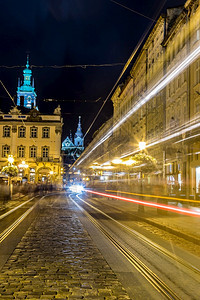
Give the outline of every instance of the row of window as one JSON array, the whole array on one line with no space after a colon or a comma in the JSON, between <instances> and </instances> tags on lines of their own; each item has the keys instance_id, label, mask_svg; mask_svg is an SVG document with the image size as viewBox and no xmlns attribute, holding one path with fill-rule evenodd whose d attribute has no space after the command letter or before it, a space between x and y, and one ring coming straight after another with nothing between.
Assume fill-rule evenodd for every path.
<instances>
[{"instance_id":1,"label":"row of window","mask_svg":"<svg viewBox=\"0 0 200 300\"><path fill-rule=\"evenodd\" d=\"M25 146L21 146L23 145L17 147L17 157L20 158L24 158L25 156ZM35 146L30 146L29 149L29 157L32 158L36 158L37 156L37 147ZM10 146L8 145L4 145L2 148L2 157L8 157L8 156L10 153ZM45 146L41 147L41 157L49 157L49 148L48 146Z\"/></svg>"},{"instance_id":2,"label":"row of window","mask_svg":"<svg viewBox=\"0 0 200 300\"><path fill-rule=\"evenodd\" d=\"M18 128L18 137L21 138L25 138L26 136L26 131L27 131L25 126L21 126L19 127ZM34 126L30 128L30 138L37 138L38 136L38 128ZM10 137L11 135L11 126L4 126L3 129L3 137ZM42 138L49 138L50 136L50 128L48 127L43 127L42 130Z\"/></svg>"}]
</instances>

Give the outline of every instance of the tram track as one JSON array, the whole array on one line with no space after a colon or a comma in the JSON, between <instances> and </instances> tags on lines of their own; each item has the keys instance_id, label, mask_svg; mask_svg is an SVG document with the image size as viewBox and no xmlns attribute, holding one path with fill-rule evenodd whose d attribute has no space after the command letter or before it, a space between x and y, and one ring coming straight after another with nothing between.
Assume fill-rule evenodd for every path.
<instances>
[{"instance_id":1,"label":"tram track","mask_svg":"<svg viewBox=\"0 0 200 300\"><path fill-rule=\"evenodd\" d=\"M72 201L85 213L88 218L106 237L126 258L148 281L154 288L158 291L167 299L183 299L172 289L157 275L140 259L127 248L124 243L113 237L113 234L108 231L103 224L98 221L91 215L92 213L87 211L80 205L71 197ZM185 268L189 271L195 274L195 276L200 276L200 270L195 266L189 263L178 257L164 248L150 240L141 234L129 227L116 220L93 205L82 199L77 195L78 199L83 202L94 211L95 211L107 218L131 234L131 236L138 239L143 243L150 247L156 251L160 254L165 256L168 260L174 261L174 264L178 264Z\"/></svg>"},{"instance_id":2,"label":"tram track","mask_svg":"<svg viewBox=\"0 0 200 300\"><path fill-rule=\"evenodd\" d=\"M40 201L44 196L40 198L38 195L33 197L14 207L3 214L0 215L0 270L5 264L11 254L23 236L33 220L34 220L38 213L38 205Z\"/></svg>"}]
</instances>

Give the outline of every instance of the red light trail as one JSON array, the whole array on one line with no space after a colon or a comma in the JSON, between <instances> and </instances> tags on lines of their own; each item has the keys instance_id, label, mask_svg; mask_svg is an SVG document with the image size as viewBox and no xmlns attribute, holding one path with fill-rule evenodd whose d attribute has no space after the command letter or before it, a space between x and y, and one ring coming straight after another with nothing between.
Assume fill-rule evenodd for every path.
<instances>
[{"instance_id":1,"label":"red light trail","mask_svg":"<svg viewBox=\"0 0 200 300\"><path fill-rule=\"evenodd\" d=\"M144 206L148 206L153 207L164 210L171 211L177 213L191 216L200 217L200 211L198 212L194 211L190 209L184 208L178 208L175 206L165 205L157 203L150 202L144 201L139 200L131 198L123 197L110 194L98 192L90 190L85 189L84 191L89 193L107 197L120 200L134 203L143 205Z\"/></svg>"}]
</instances>

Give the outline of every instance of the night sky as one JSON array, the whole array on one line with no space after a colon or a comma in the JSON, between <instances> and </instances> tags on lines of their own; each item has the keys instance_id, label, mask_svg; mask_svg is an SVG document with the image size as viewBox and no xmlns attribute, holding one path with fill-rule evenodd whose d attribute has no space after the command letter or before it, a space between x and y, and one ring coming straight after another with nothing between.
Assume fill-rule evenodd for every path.
<instances>
[{"instance_id":1,"label":"night sky","mask_svg":"<svg viewBox=\"0 0 200 300\"><path fill-rule=\"evenodd\" d=\"M151 20L122 7L110 0L22 0L16 1L12 0L0 1L0 78L12 96L16 96L18 77L22 77L22 71L26 61L27 51L30 56L30 65L35 65L32 69L37 95L37 104L40 111L52 113L54 108L60 103L64 120L63 139L69 134L69 130L76 131L78 116L81 115L83 133L86 132L101 106L117 80L123 68L123 65L108 67L90 67L84 68L76 67L55 69L47 66L80 65L92 65L122 63L126 62L143 34L153 24ZM142 0L138 1L126 0L117 0L115 1L150 18L155 18L167 7L176 6L186 2L182 0L170 0L166 1L160 0ZM86 144L90 141L94 131L112 115L112 103L109 99L96 122L86 137ZM4 89L0 85L0 93L1 109L6 102L12 106L12 102L8 97ZM49 98L62 101L46 102L43 100ZM1 66L19 66L15 68L6 68ZM42 66L41 68L35 66Z\"/></svg>"}]
</instances>

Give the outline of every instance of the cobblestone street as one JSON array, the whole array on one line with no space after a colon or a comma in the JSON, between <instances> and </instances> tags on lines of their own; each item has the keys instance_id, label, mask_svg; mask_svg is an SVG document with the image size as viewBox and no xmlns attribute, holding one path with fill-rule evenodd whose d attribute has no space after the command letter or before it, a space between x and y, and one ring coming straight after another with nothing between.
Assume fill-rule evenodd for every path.
<instances>
[{"instance_id":1,"label":"cobblestone street","mask_svg":"<svg viewBox=\"0 0 200 300\"><path fill-rule=\"evenodd\" d=\"M0 280L0 299L89 299L130 299L126 292L92 240L81 224L71 203L70 204L65 196L60 196L57 198L47 198L42 200L40 213L35 221L34 221L1 271Z\"/></svg>"}]
</instances>

